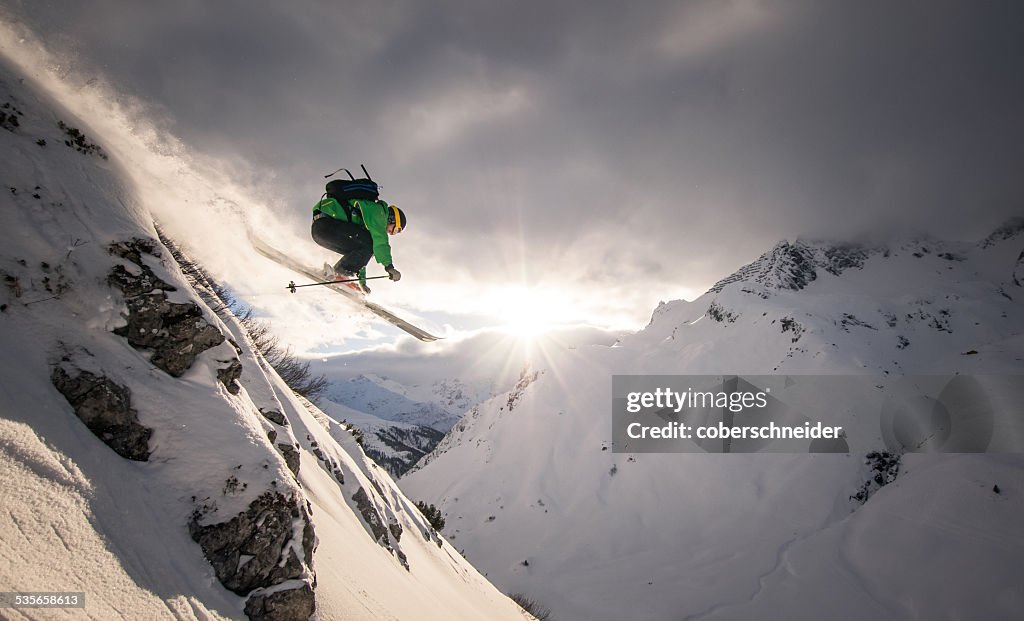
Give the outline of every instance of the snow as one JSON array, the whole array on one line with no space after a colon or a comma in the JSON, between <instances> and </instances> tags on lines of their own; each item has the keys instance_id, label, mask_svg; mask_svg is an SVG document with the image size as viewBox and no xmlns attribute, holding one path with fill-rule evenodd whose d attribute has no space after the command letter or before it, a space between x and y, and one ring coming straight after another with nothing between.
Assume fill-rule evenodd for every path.
<instances>
[{"instance_id":1,"label":"snow","mask_svg":"<svg viewBox=\"0 0 1024 621\"><path fill-rule=\"evenodd\" d=\"M615 347L549 348L533 357L521 387L475 407L400 484L409 494L439 505L447 520L445 535L506 592L524 592L549 607L558 620L634 619L1017 618L1024 609L1024 506L1024 465L1018 418L1023 383L997 379L1024 371L1024 312L1012 274L1024 240L1019 234L989 245L929 240L926 253L919 242L897 242L868 251L861 264L833 274L819 267L813 278L784 271L774 248L756 265L696 300L662 303L644 331L622 337ZM612 374L673 374L810 375L863 376L865 383L848 382L848 394L815 395L841 404L844 398L880 399L872 387L913 374L976 374L982 382L995 378L1010 388L998 407L1005 429L1017 434L995 438L991 450L1010 454L904 455L900 476L861 505L849 498L869 476L863 461L866 451L884 449L877 417L841 421L849 428L850 455L634 454L612 452L610 418ZM820 241L801 243L809 256L825 256L833 247ZM844 414L839 410L820 413L827 421Z\"/></svg>"},{"instance_id":2,"label":"snow","mask_svg":"<svg viewBox=\"0 0 1024 621\"><path fill-rule=\"evenodd\" d=\"M611 451L611 376L615 374L831 374L897 377L906 373L1021 375L1024 354L1019 227L977 244L923 239L888 241L859 248L804 241L782 244L696 301L668 301L655 309L647 329L614 341L605 335L551 338L513 347L481 334L457 348L424 346L419 364L375 350L331 360L336 379L366 373L369 382L410 402L430 402L436 380L467 387L466 413L400 488L335 419L356 416L344 404L321 410L294 395L255 352L236 321L219 317L200 303L205 319L234 339L204 353L184 376L173 380L110 330L123 324L121 295L106 284L110 242L154 234L152 213L167 216L191 199L213 210L240 202L216 194L217 183L201 178L202 198L181 194L177 180L198 170L193 161L166 176L133 144L105 141L119 120L65 85L45 82L62 105L33 90L32 72L1 60L0 99L24 112L15 131L0 129L5 188L0 188L0 305L0 494L0 591L85 591L87 618L242 619L245 599L225 589L187 530L193 511L204 510L203 525L230 519L271 488L308 500L318 545L313 557L318 619L522 619L524 614L501 593L521 592L549 607L559 621L617 619L1018 618L1024 608L1024 464L1014 438L999 438L1007 455L904 455L900 476L861 506L849 498L868 475L862 455L632 454ZM81 423L49 380L52 366L63 359L129 387L141 423L154 429L148 463L119 458ZM58 119L79 128L111 155L108 161L64 147ZM145 264L178 288L171 299L199 302L167 255ZM216 380L215 370L237 355L244 367L237 396ZM413 500L438 504L448 519L443 538L431 531ZM851 443L882 446L878 431L866 425L852 429ZM297 447L301 469L294 478L278 449L280 443ZM24 64L26 56L9 35L0 33L4 53ZM50 612L3 610L11 618L45 618ZM240 240L210 253L249 254ZM296 520L287 547L301 549L301 521ZM288 426L273 425L260 413L281 412ZM268 593L305 584L305 578L270 586ZM215 240L199 227L193 243L207 246ZM260 266L282 282L292 277L284 269ZM833 273L835 257L851 263ZM183 220L200 211L182 208Z\"/></svg>"},{"instance_id":3,"label":"snow","mask_svg":"<svg viewBox=\"0 0 1024 621\"><path fill-rule=\"evenodd\" d=\"M106 283L109 270L117 263L136 273L139 269L107 252L109 243L137 237L155 238L152 211L173 195L151 191L172 184L175 178L152 177L145 193L134 185L137 161L117 157L122 150L65 106L87 115L91 110L59 87L52 91L64 104L37 90L29 76L7 58L0 58L0 104L11 103L21 114L15 130L0 129L0 149L4 154L4 187L0 195L0 279L0 483L0 591L80 591L86 594L85 610L3 609L4 618L181 619L243 619L245 598L223 588L188 528L195 511L204 525L230 520L264 492L275 490L309 503L318 543L311 566L317 577L317 619L524 619L523 613L436 534L386 473L369 461L347 433L332 433L329 418L293 394L253 350L236 319L217 317L193 292L167 252L143 260L162 279L177 287L170 300L197 303L204 318L230 338L202 354L181 378L173 378L150 363L148 352L136 350L110 331L124 324L122 295ZM148 462L123 460L85 427L50 381L51 368L58 363L100 374L129 389L140 423L153 429ZM394 525L389 549L375 542L352 497L362 487L386 525ZM112 156L105 159L65 147L58 120L78 129ZM237 395L217 380L216 371L237 357L244 366ZM297 445L301 468L296 480L274 443ZM281 564L291 548L302 558L302 519L296 518ZM272 410L283 413L289 425L277 427L260 414ZM294 588L313 576L269 586L264 592ZM3 52L12 53L11 39L5 38ZM240 566L252 561L252 555L242 555ZM111 120L89 117L103 127Z\"/></svg>"}]
</instances>

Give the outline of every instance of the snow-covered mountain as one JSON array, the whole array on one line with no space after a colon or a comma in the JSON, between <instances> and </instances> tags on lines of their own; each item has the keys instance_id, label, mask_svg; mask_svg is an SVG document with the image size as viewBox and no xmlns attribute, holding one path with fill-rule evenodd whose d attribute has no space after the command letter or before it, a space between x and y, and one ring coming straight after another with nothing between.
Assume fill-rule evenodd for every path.
<instances>
[{"instance_id":1,"label":"snow-covered mountain","mask_svg":"<svg viewBox=\"0 0 1024 621\"><path fill-rule=\"evenodd\" d=\"M488 582L437 533L386 473L367 458L350 432L292 392L254 350L239 322L204 305L156 237L151 211L171 209L165 180L134 173L126 145L107 141L67 107L76 104L73 92L59 105L8 59L0 57L0 152L3 156L0 214L0 418L0 592L84 592L84 610L3 609L3 618L212 619L524 619L524 612ZM146 176L145 187L131 181Z\"/></svg>"},{"instance_id":2,"label":"snow-covered mountain","mask_svg":"<svg viewBox=\"0 0 1024 621\"><path fill-rule=\"evenodd\" d=\"M511 391L474 408L401 483L404 491L439 505L447 518L446 535L501 588L531 594L563 621L609 619L864 619L1015 618L1024 608L1024 464L1021 454L875 455L866 460L866 453L886 449L877 419L846 419L839 396L821 418L844 421L864 452L845 454L616 454L611 444L612 374L863 375L880 385L894 378L925 374L1019 376L1024 372L1024 290L1021 277L1024 220L1013 220L979 243L937 241L919 237L874 243L782 242L695 300L661 303L646 328L611 347L546 348Z\"/></svg>"},{"instance_id":3,"label":"snow-covered mountain","mask_svg":"<svg viewBox=\"0 0 1024 621\"><path fill-rule=\"evenodd\" d=\"M329 384L324 394L327 399L363 413L385 420L430 427L443 433L448 431L468 408L483 399L484 395L476 395L466 386L457 380L438 380L428 386L404 385L390 379L371 374L361 374L345 381L336 381Z\"/></svg>"},{"instance_id":4,"label":"snow-covered mountain","mask_svg":"<svg viewBox=\"0 0 1024 621\"><path fill-rule=\"evenodd\" d=\"M431 427L382 419L322 398L319 402L320 409L335 421L351 426L358 430L361 446L364 452L379 465L396 477L404 473L421 458L432 451L445 434Z\"/></svg>"},{"instance_id":5,"label":"snow-covered mountain","mask_svg":"<svg viewBox=\"0 0 1024 621\"><path fill-rule=\"evenodd\" d=\"M336 421L348 423L360 430L363 451L395 477L401 476L421 458L432 451L441 439L471 406L494 395L486 393L478 393L456 379L435 380L427 386L417 384L407 385L373 374L360 374L355 377L330 381L320 400L321 408Z\"/></svg>"},{"instance_id":6,"label":"snow-covered mountain","mask_svg":"<svg viewBox=\"0 0 1024 621\"><path fill-rule=\"evenodd\" d=\"M363 449L396 477L402 475L424 455L432 451L442 437L473 407L514 387L521 369L528 364L529 348L510 335L496 332L481 332L450 345L436 346L425 362L398 352L379 351L358 352L311 362L315 370L328 378L329 384L320 400L323 409L336 420L350 422L363 432ZM616 335L596 329L580 327L551 334L548 340L562 347L614 342ZM390 369L387 377L370 373L352 373L352 369L377 368Z\"/></svg>"}]
</instances>

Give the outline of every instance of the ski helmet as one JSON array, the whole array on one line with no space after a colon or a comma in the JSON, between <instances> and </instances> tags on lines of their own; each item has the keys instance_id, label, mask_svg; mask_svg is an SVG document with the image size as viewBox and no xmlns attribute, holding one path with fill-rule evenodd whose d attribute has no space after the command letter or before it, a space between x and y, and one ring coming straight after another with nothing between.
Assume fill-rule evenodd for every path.
<instances>
[{"instance_id":1,"label":"ski helmet","mask_svg":"<svg viewBox=\"0 0 1024 621\"><path fill-rule=\"evenodd\" d=\"M407 220L403 211L396 206L390 205L388 209L388 225L394 225L394 234L398 234L407 227Z\"/></svg>"}]
</instances>

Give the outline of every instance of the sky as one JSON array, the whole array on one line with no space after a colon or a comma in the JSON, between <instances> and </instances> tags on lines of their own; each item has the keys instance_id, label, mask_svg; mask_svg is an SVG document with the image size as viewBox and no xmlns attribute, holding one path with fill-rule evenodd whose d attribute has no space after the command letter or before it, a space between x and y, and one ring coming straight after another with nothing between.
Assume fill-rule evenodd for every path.
<instances>
[{"instance_id":1,"label":"sky","mask_svg":"<svg viewBox=\"0 0 1024 621\"><path fill-rule=\"evenodd\" d=\"M1017 2L881 2L728 0L688 2L601 3L417 2L269 2L0 0L0 18L32 30L60 62L63 75L84 84L97 78L135 106L162 135L173 136L192 155L214 163L271 217L261 219L262 232L309 257L317 254L307 235L311 205L321 196L325 173L364 164L383 189L381 197L405 210L410 226L392 245L404 282L380 284L374 295L450 332L518 322L523 330L548 321L638 330L660 300L692 298L781 240L800 236L845 239L891 231L915 231L943 238L975 240L1023 208L1024 127L1024 8ZM225 267L228 283L279 323L290 313L281 310ZM345 340L320 333L293 341L301 351L329 350ZM343 348L390 339L388 329L366 333Z\"/></svg>"}]
</instances>

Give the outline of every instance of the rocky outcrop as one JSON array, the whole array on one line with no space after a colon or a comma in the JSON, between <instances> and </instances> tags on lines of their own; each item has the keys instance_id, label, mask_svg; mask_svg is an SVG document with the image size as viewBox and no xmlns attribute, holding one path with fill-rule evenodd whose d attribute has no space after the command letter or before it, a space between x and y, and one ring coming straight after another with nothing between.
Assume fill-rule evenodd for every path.
<instances>
[{"instance_id":1,"label":"rocky outcrop","mask_svg":"<svg viewBox=\"0 0 1024 621\"><path fill-rule=\"evenodd\" d=\"M998 227L988 236L978 244L982 248L987 248L998 244L1001 242L1012 239L1020 235L1024 234L1024 217L1014 217L1007 220Z\"/></svg>"},{"instance_id":2,"label":"rocky outcrop","mask_svg":"<svg viewBox=\"0 0 1024 621\"><path fill-rule=\"evenodd\" d=\"M288 426L287 420L281 412L277 410L265 410L260 407L260 414L268 420L280 426Z\"/></svg>"},{"instance_id":3,"label":"rocky outcrop","mask_svg":"<svg viewBox=\"0 0 1024 621\"><path fill-rule=\"evenodd\" d=\"M234 359L227 361L227 367L218 368L217 373L218 380L225 386L229 393L236 395L239 394L241 388L237 381L241 378L242 366L240 360Z\"/></svg>"},{"instance_id":4,"label":"rocky outcrop","mask_svg":"<svg viewBox=\"0 0 1024 621\"><path fill-rule=\"evenodd\" d=\"M358 491L352 497L356 504L358 510L362 516L364 521L369 527L374 538L374 540L385 545L388 543L387 535L388 529L379 513L371 502L364 488L360 487Z\"/></svg>"},{"instance_id":5,"label":"rocky outcrop","mask_svg":"<svg viewBox=\"0 0 1024 621\"><path fill-rule=\"evenodd\" d=\"M51 375L52 383L71 405L75 413L96 436L122 457L138 461L147 461L150 453L148 443L152 430L140 424L137 413L131 406L131 394L128 388L119 385L106 377L96 375L87 371L80 371L73 378L62 366L56 366Z\"/></svg>"},{"instance_id":6,"label":"rocky outcrop","mask_svg":"<svg viewBox=\"0 0 1024 621\"><path fill-rule=\"evenodd\" d=\"M298 498L268 491L253 501L245 511L225 522L209 525L201 525L202 513L194 513L189 525L190 535L201 547L221 583L228 589L240 595L246 595L255 589L271 587L289 580L302 580L309 576L315 542L315 536L308 511Z\"/></svg>"},{"instance_id":7,"label":"rocky outcrop","mask_svg":"<svg viewBox=\"0 0 1024 621\"><path fill-rule=\"evenodd\" d=\"M723 323L727 322L731 323L735 323L739 316L736 314L726 309L716 301L713 301L706 312L706 315L713 320L717 322Z\"/></svg>"},{"instance_id":8,"label":"rocky outcrop","mask_svg":"<svg viewBox=\"0 0 1024 621\"><path fill-rule=\"evenodd\" d=\"M111 253L131 262L135 270L120 264L113 266L108 276L108 283L123 292L128 310L126 325L115 329L114 333L126 338L134 348L153 350L151 363L173 376L178 378L191 367L197 356L203 352L224 342L226 337L218 329L207 322L200 307L195 302L177 303L169 301L166 292L176 289L156 276L142 258L145 253L159 258L155 240L136 238L131 240L112 244L109 248ZM241 364L236 359L218 371L218 376L233 393L239 392L233 381L241 374Z\"/></svg>"},{"instance_id":9,"label":"rocky outcrop","mask_svg":"<svg viewBox=\"0 0 1024 621\"><path fill-rule=\"evenodd\" d=\"M149 266L145 264L142 258L144 254L157 258L161 257L155 240L142 238L134 238L130 240L112 243L108 247L109 253L132 262L138 269L139 273L130 272L124 265L115 265L108 276L108 283L122 291L126 297L133 297L157 290L166 291L176 291L175 287L158 278Z\"/></svg>"},{"instance_id":10,"label":"rocky outcrop","mask_svg":"<svg viewBox=\"0 0 1024 621\"><path fill-rule=\"evenodd\" d=\"M314 586L315 580L311 567L315 536L307 504L297 495L271 490L262 493L242 512L222 523L204 524L216 505L208 504L194 512L188 525L191 538L198 543L224 587L248 599L245 606L246 616L260 621L307 619L315 612ZM172 302L166 293L176 289L156 275L143 256L161 257L155 240L136 238L109 246L111 253L125 260L111 268L106 282L124 293L127 308L126 325L113 330L135 348L151 351L151 363L173 377L180 377L190 368L200 354L225 342L225 337L219 329L206 320L202 309L195 301ZM217 361L216 377L231 394L240 394L242 365L238 358L230 356ZM291 472L298 475L300 453L292 443L276 444ZM223 493L233 495L244 493L248 485L231 476ZM279 425L287 426L286 418L278 411L261 412L267 419ZM271 429L268 435L273 443L279 434Z\"/></svg>"},{"instance_id":11,"label":"rocky outcrop","mask_svg":"<svg viewBox=\"0 0 1024 621\"><path fill-rule=\"evenodd\" d=\"M783 241L777 244L773 249L731 275L715 284L709 291L714 292L721 292L726 286L735 282L755 282L770 288L801 290L817 278L818 261L812 248L799 241L793 244ZM831 266L833 261L829 260L827 264Z\"/></svg>"},{"instance_id":12,"label":"rocky outcrop","mask_svg":"<svg viewBox=\"0 0 1024 621\"><path fill-rule=\"evenodd\" d=\"M509 412L513 411L516 405L525 393L527 387L537 380L542 371L532 371L528 368L524 368L521 372L519 379L514 387L509 393L506 404Z\"/></svg>"},{"instance_id":13,"label":"rocky outcrop","mask_svg":"<svg viewBox=\"0 0 1024 621\"><path fill-rule=\"evenodd\" d=\"M326 471L332 474L341 485L345 484L343 470L336 460L324 453L320 448L317 442L307 435L307 438L310 442L310 451L318 460Z\"/></svg>"},{"instance_id":14,"label":"rocky outcrop","mask_svg":"<svg viewBox=\"0 0 1024 621\"><path fill-rule=\"evenodd\" d=\"M264 593L258 592L249 597L245 606L244 612L251 621L303 621L309 618L315 611L315 603L313 590L309 583L303 582L301 586L292 589L280 590Z\"/></svg>"},{"instance_id":15,"label":"rocky outcrop","mask_svg":"<svg viewBox=\"0 0 1024 621\"><path fill-rule=\"evenodd\" d=\"M793 243L782 241L755 261L742 267L734 273L716 283L708 291L720 293L727 285L738 282L756 283L770 289L801 290L817 279L819 269L837 276L850 269L861 269L872 254L883 251L878 248L849 243L841 244L824 244L798 240Z\"/></svg>"},{"instance_id":16,"label":"rocky outcrop","mask_svg":"<svg viewBox=\"0 0 1024 621\"><path fill-rule=\"evenodd\" d=\"M401 525L394 521L387 524L372 502L365 489L361 486L352 498L356 502L356 507L370 530L375 542L393 554L408 572L410 568L407 556L397 545L402 533ZM371 483L380 494L380 489L377 483L371 479ZM394 536L396 545L393 546L388 534Z\"/></svg>"},{"instance_id":17,"label":"rocky outcrop","mask_svg":"<svg viewBox=\"0 0 1024 621\"><path fill-rule=\"evenodd\" d=\"M152 295L143 295L126 300L129 312L126 326L113 330L117 334L125 337L132 346L138 349L152 349L153 354L150 360L153 365L178 378L189 369L199 354L224 342L223 334L205 320L199 307L194 303L172 303L161 293Z\"/></svg>"},{"instance_id":18,"label":"rocky outcrop","mask_svg":"<svg viewBox=\"0 0 1024 621\"><path fill-rule=\"evenodd\" d=\"M297 447L291 444L283 443L277 445L278 449L284 459L287 466L292 473L297 477L299 473L300 465L300 456Z\"/></svg>"}]
</instances>

